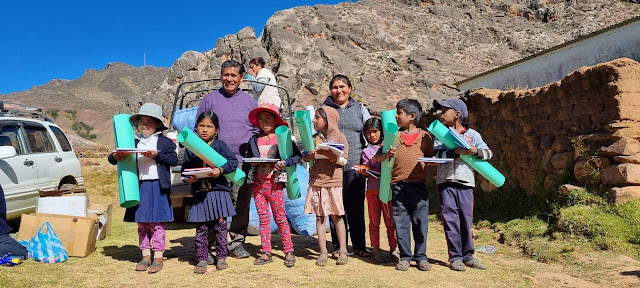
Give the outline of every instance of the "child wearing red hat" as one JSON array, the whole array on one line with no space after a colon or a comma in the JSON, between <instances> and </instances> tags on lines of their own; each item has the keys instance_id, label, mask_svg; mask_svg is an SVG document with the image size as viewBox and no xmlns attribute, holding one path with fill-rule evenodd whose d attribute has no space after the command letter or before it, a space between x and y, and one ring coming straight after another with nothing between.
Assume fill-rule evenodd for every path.
<instances>
[{"instance_id":1,"label":"child wearing red hat","mask_svg":"<svg viewBox=\"0 0 640 288\"><path fill-rule=\"evenodd\" d=\"M280 159L276 162L254 162L248 174L247 183L251 185L260 225L260 234L263 254L255 260L254 265L261 265L273 262L271 253L270 206L282 240L285 254L285 264L288 268L294 266L296 261L293 251L290 229L286 216L284 200L285 196L283 189L287 179L286 173L282 170L285 166L296 165L303 157L293 142L293 155L287 159L281 159L278 152L278 145L275 131L277 127L288 124L281 117L277 107L272 104L263 104L249 113L249 122L260 129L260 133L251 137L248 144L249 148L245 154L245 158L259 158Z\"/></svg>"}]
</instances>

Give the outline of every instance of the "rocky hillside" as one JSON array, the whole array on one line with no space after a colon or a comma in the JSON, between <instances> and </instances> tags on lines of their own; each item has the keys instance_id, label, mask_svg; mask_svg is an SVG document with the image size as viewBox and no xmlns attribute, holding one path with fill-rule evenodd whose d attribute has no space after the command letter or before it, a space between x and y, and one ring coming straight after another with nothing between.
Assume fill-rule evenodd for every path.
<instances>
[{"instance_id":1,"label":"rocky hillside","mask_svg":"<svg viewBox=\"0 0 640 288\"><path fill-rule=\"evenodd\" d=\"M145 98L164 102L168 113L175 88L182 81L219 77L219 63L230 58L242 61L248 66L248 60L259 55L268 60L268 65L277 75L279 84L287 88L296 100L294 109L319 103L328 95L328 81L333 74L342 73L351 77L355 87L355 96L376 111L390 108L399 99L406 97L417 97L430 106L430 99L458 95L454 83L492 68L503 65L575 38L640 15L640 5L618 1L600 0L585 1L537 0L474 1L458 0L364 0L354 3L298 7L277 12L270 18L260 36L256 39L254 30L248 27L235 34L219 39L214 49L203 53L192 51L185 52L173 65L169 75L161 87Z\"/></svg>"},{"instance_id":2,"label":"rocky hillside","mask_svg":"<svg viewBox=\"0 0 640 288\"><path fill-rule=\"evenodd\" d=\"M112 142L112 125L110 120L113 114L125 112L130 101L153 90L168 76L168 69L149 66L137 67L122 63L110 63L103 70L87 69L82 77L72 81L55 79L44 85L35 87L30 90L3 95L0 99L36 105L44 108L48 116L52 118L69 134L73 135L84 134L85 138L108 144ZM73 137L75 144L86 144L91 142L81 141L82 137ZM87 131L80 122L94 128ZM78 123L74 129L74 123Z\"/></svg>"}]
</instances>

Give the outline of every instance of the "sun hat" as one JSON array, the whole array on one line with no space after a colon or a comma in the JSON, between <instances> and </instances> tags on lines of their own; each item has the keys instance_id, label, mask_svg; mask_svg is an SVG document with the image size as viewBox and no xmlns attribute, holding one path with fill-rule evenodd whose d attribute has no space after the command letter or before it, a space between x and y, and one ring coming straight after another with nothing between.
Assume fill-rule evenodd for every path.
<instances>
[{"instance_id":1,"label":"sun hat","mask_svg":"<svg viewBox=\"0 0 640 288\"><path fill-rule=\"evenodd\" d=\"M136 128L139 116L148 116L157 119L161 124L159 130L163 130L168 129L165 125L163 120L162 109L158 104L152 103L145 103L140 107L139 112L130 116L130 123Z\"/></svg>"},{"instance_id":2,"label":"sun hat","mask_svg":"<svg viewBox=\"0 0 640 288\"><path fill-rule=\"evenodd\" d=\"M275 118L275 123L277 127L280 126L284 125L288 126L288 124L282 119L280 115L279 110L275 105L268 103L263 103L258 107L252 110L249 114L249 120L252 125L259 128L258 114L261 112L265 111L274 114Z\"/></svg>"},{"instance_id":3,"label":"sun hat","mask_svg":"<svg viewBox=\"0 0 640 288\"><path fill-rule=\"evenodd\" d=\"M460 112L461 117L461 121L463 122L468 119L468 112L466 104L460 99L456 98L448 98L450 99L438 100L433 100L433 105L435 108L440 110L442 107L451 108L455 110L456 111Z\"/></svg>"}]
</instances>

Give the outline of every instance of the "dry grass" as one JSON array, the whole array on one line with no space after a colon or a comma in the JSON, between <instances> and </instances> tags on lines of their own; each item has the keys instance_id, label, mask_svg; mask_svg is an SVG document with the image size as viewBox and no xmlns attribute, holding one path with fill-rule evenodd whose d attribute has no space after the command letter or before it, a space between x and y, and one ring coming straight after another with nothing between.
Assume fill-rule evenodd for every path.
<instances>
[{"instance_id":1,"label":"dry grass","mask_svg":"<svg viewBox=\"0 0 640 288\"><path fill-rule=\"evenodd\" d=\"M638 277L640 269L638 262L630 258L618 259L618 255L602 252L576 257L576 261L568 265L540 263L524 256L521 251L513 247L499 244L495 239L497 235L489 230L479 230L476 245L497 245L497 253L492 255L478 253L477 257L489 267L487 271L469 270L462 272L453 272L446 267L447 257L445 237L440 223L434 220L430 224L428 243L428 254L434 266L431 272L421 272L414 267L406 272L397 272L391 263L384 265L374 263L369 259L350 258L347 266L336 266L333 259L326 267L315 267L314 262L318 254L316 238L293 235L298 262L294 268L286 268L283 264L284 254L280 250L279 236L274 235L274 263L263 266L253 266L254 257L243 259L228 258L229 269L222 271L209 270L204 276L193 274L194 235L196 230L190 224L182 223L170 224L167 233L167 259L164 270L154 275L134 271L134 266L140 258L135 224L121 221L125 210L116 206L114 211L113 234L106 239L98 242L97 251L85 258L71 258L68 262L57 264L44 264L29 260L17 267L0 267L0 287L145 287L156 285L163 287L216 287L220 286L243 287L267 286L272 287L309 285L315 287L413 287L425 285L441 287L525 287L541 285L546 286L584 286L585 282L593 284L630 286L640 284ZM101 165L83 168L87 189L91 195L91 201L117 203L117 187L114 168L101 159ZM249 237L246 249L255 256L260 248L259 237ZM382 239L384 248L387 243Z\"/></svg>"}]
</instances>

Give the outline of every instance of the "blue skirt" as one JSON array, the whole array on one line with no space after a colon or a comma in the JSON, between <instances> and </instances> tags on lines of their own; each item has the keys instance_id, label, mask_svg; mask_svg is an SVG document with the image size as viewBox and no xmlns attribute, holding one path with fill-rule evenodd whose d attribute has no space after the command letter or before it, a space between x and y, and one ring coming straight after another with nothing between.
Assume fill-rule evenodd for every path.
<instances>
[{"instance_id":1,"label":"blue skirt","mask_svg":"<svg viewBox=\"0 0 640 288\"><path fill-rule=\"evenodd\" d=\"M230 217L236 215L236 213L229 192L221 191L210 191L208 192L203 192L195 193L193 197L193 203L189 211L188 222L204 222L217 220L217 219Z\"/></svg>"},{"instance_id":2,"label":"blue skirt","mask_svg":"<svg viewBox=\"0 0 640 288\"><path fill-rule=\"evenodd\" d=\"M162 222L171 222L174 220L173 209L170 200L170 189L161 189L159 180L145 180L140 182L139 191L140 189L140 201L138 205L126 209L124 219L125 222L151 223Z\"/></svg>"}]
</instances>

